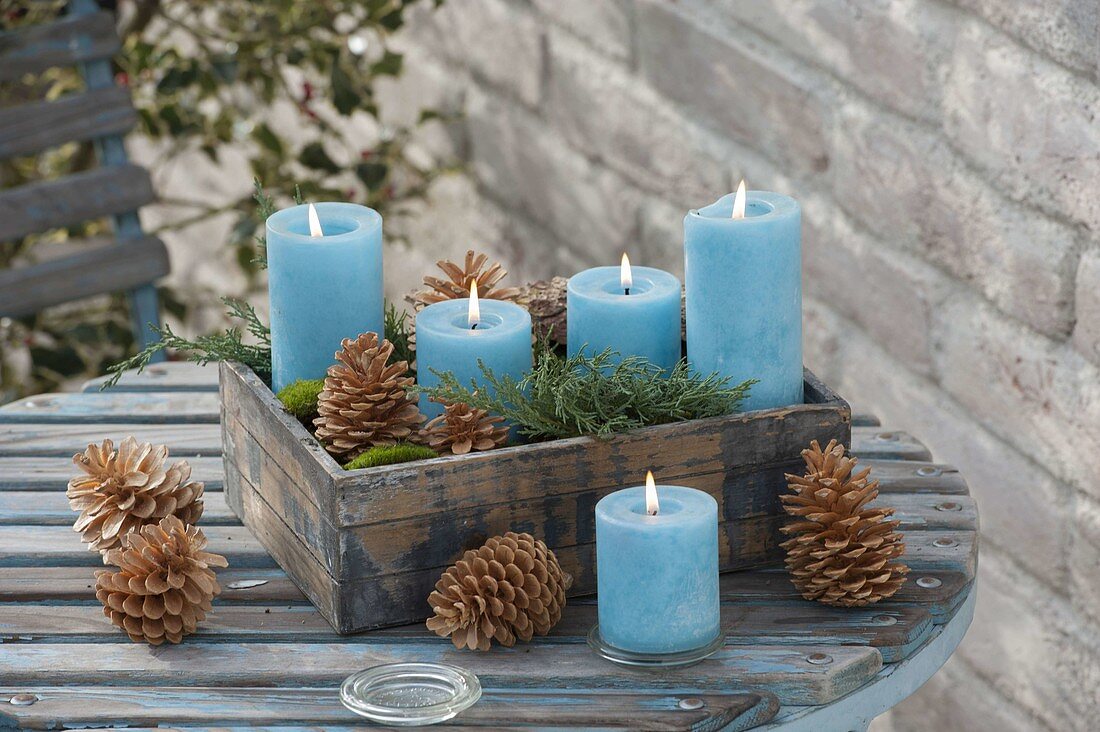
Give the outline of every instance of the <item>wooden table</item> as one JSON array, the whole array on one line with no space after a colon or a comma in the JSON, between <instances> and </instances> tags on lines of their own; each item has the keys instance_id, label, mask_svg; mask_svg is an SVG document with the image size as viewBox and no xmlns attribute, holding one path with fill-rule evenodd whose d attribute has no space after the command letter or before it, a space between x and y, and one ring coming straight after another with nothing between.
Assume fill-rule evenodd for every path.
<instances>
[{"instance_id":1,"label":"wooden table","mask_svg":"<svg viewBox=\"0 0 1100 732\"><path fill-rule=\"evenodd\" d=\"M882 501L897 508L906 537L910 579L893 599L865 609L836 609L800 600L780 568L722 576L725 648L711 659L688 669L659 673L622 669L595 657L583 641L596 616L593 599L570 600L562 621L549 638L484 654L461 652L417 625L347 637L336 635L224 504L216 369L169 363L127 377L111 393L100 393L94 381L81 393L41 395L0 407L0 722L31 728L70 726L193 727L351 727L363 722L341 706L335 690L346 675L372 664L398 660L446 660L478 673L486 690L481 701L452 721L452 725L489 728L708 729L858 730L921 686L953 652L972 619L977 558L977 511L962 477L950 466L934 464L926 448L908 434L881 429L873 418L857 418L853 450L881 481ZM202 525L213 550L229 556L231 568L218 574L224 590L199 632L178 646L153 648L132 643L103 617L92 588L99 558L80 545L64 495L65 484L74 471L70 458L90 441L128 436L169 445L173 457L187 457L208 491Z\"/></svg>"}]
</instances>

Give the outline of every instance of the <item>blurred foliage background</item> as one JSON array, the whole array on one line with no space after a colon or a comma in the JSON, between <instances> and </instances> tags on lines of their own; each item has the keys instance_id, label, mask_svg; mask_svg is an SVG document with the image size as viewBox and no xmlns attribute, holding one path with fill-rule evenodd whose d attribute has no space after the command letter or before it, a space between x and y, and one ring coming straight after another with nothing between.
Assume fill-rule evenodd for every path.
<instances>
[{"instance_id":1,"label":"blurred foliage background","mask_svg":"<svg viewBox=\"0 0 1100 732\"><path fill-rule=\"evenodd\" d=\"M123 49L115 60L116 82L129 88L141 122L131 135L145 137L156 152L151 171L197 151L218 164L229 149L248 160L238 174L259 181L277 201L288 202L297 185L306 200L350 200L376 208L388 217L401 217L403 205L421 197L441 168L410 153L410 138L419 126L441 117L434 109L424 109L410 126L386 126L376 88L380 80L400 76L404 57L393 48L392 35L404 25L406 11L413 5L437 5L442 0L221 0L211 3L180 0L100 0L100 7L115 14ZM124 296L114 295L54 308L32 317L0 320L0 402L59 387L68 381L93 377L135 350ZM167 199L177 214L151 231L186 230L214 216L233 215L235 223L224 245L254 290L264 287L256 256L261 225L248 185L241 185L242 196L212 204L199 200ZM95 164L93 145L73 143L37 156L0 162L0 187L12 187L85 169ZM106 221L0 243L0 268L41 260L68 239L110 232ZM0 87L0 107L40 98L52 99L82 90L82 80L73 70L55 70ZM67 3L59 0L0 0L0 32L50 20L66 13ZM161 286L162 316L186 322L188 306L181 294ZM290 110L294 124L272 124L273 110Z\"/></svg>"}]
</instances>

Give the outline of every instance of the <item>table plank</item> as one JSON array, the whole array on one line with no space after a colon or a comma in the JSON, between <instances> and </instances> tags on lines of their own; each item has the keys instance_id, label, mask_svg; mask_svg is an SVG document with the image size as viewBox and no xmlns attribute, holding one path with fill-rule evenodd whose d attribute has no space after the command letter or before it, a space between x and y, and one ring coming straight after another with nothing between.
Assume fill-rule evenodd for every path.
<instances>
[{"instance_id":1,"label":"table plank","mask_svg":"<svg viewBox=\"0 0 1100 732\"><path fill-rule=\"evenodd\" d=\"M68 500L64 492L56 490L47 492L24 491L20 492L0 492L0 525L31 524L42 526L47 525L72 525L78 514L69 508ZM226 504L224 494L220 492L203 492L204 511L200 521L201 527L214 526L239 525L240 521Z\"/></svg>"},{"instance_id":2,"label":"table plank","mask_svg":"<svg viewBox=\"0 0 1100 732\"><path fill-rule=\"evenodd\" d=\"M185 393L168 392L127 394L106 392L102 393L53 393L24 398L0 407L0 422L9 424L78 423L88 425L87 431L104 430L109 431L111 427L99 427L94 425L114 423L133 424L190 424L195 423L218 424L220 417L220 405L217 392Z\"/></svg>"},{"instance_id":3,"label":"table plank","mask_svg":"<svg viewBox=\"0 0 1100 732\"><path fill-rule=\"evenodd\" d=\"M98 553L88 551L80 541L79 535L70 528L63 526L17 526L0 526L0 567L55 566L72 566L103 567ZM244 526L204 526L203 531L209 541L207 550L227 556L231 566L238 568L273 567L275 563L259 543Z\"/></svg>"},{"instance_id":4,"label":"table plank","mask_svg":"<svg viewBox=\"0 0 1100 732\"><path fill-rule=\"evenodd\" d=\"M120 726L180 724L290 725L331 724L356 725L364 721L342 706L335 687L287 689L223 688L110 688L81 686L36 688L37 702L28 707L3 710L26 728L53 729L57 719L73 726ZM716 691L703 694L591 692L582 689L545 691L535 690L485 689L480 701L447 726L498 727L500 719L518 725L619 729L660 730L706 729L745 730L772 719L779 707L775 696L760 692ZM686 697L700 700L703 708L686 710L678 705ZM0 688L0 700L21 692L18 687Z\"/></svg>"},{"instance_id":5,"label":"table plank","mask_svg":"<svg viewBox=\"0 0 1100 732\"><path fill-rule=\"evenodd\" d=\"M884 430L880 427L852 427L851 453L861 459L924 461L932 460L931 452L914 436L904 431Z\"/></svg>"},{"instance_id":6,"label":"table plank","mask_svg":"<svg viewBox=\"0 0 1100 732\"><path fill-rule=\"evenodd\" d=\"M69 457L85 450L90 442L99 442L108 437L117 443L127 436L133 436L140 441L167 445L172 455L177 458L202 456L219 457L221 453L220 427L216 424L172 424L164 425L127 423L123 424L93 425L82 423L65 423L61 424L0 424L0 456L29 457Z\"/></svg>"},{"instance_id":7,"label":"table plank","mask_svg":"<svg viewBox=\"0 0 1100 732\"><path fill-rule=\"evenodd\" d=\"M176 391L197 392L218 390L218 377L219 363L214 363L203 366L192 362L170 362L152 365L141 372L128 371L120 378L117 384L107 391L114 392L161 392ZM106 376L90 380L82 386L82 392L99 392L102 386L110 377Z\"/></svg>"},{"instance_id":8,"label":"table plank","mask_svg":"<svg viewBox=\"0 0 1100 732\"><path fill-rule=\"evenodd\" d=\"M73 464L71 454L61 457L0 457L0 491L41 491L54 489L64 491L69 479L80 472ZM204 482L206 493L221 491L224 484L224 465L221 456L215 457L185 457L192 470L192 479ZM171 453L168 458L172 462L183 458Z\"/></svg>"},{"instance_id":9,"label":"table plank","mask_svg":"<svg viewBox=\"0 0 1100 732\"><path fill-rule=\"evenodd\" d=\"M910 607L855 609L832 608L819 604L799 601L768 605L742 605L727 603L722 608L722 627L730 646L781 645L804 645L871 646L878 649L887 663L903 659L930 635L933 623L927 610ZM329 643L396 642L422 642L427 633L421 623L375 631L366 636L337 636L321 615L310 605L231 605L218 602L194 637L204 641L258 640L263 642L304 640ZM16 606L0 606L0 638L55 642L62 641L119 642L121 633L106 620L99 605L66 605L28 604ZM585 644L588 631L597 622L595 604L568 605L560 622L546 638L535 638L535 644Z\"/></svg>"},{"instance_id":10,"label":"table plank","mask_svg":"<svg viewBox=\"0 0 1100 732\"><path fill-rule=\"evenodd\" d=\"M4 676L7 685L107 684L115 686L162 685L302 687L336 684L352 672L377 664L412 661L458 664L479 676L484 686L518 689L601 689L633 692L659 690L729 691L732 687L772 692L785 704L824 704L866 684L882 666L881 654L874 648L820 645L724 647L708 660L687 668L670 669L655 674L599 661L585 645L526 644L512 649L496 648L487 654L458 651L446 638L404 643L307 643L285 644L255 643L212 643L195 640L151 650L143 644L21 643L17 653L8 654ZM810 663L809 656L820 653L832 658L828 664Z\"/></svg>"}]
</instances>

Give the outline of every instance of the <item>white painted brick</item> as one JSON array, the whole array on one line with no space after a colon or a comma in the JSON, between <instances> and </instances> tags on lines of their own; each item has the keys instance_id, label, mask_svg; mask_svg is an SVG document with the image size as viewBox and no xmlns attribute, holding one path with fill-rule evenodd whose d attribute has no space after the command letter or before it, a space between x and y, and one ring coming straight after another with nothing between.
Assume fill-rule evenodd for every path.
<instances>
[{"instance_id":1,"label":"white painted brick","mask_svg":"<svg viewBox=\"0 0 1100 732\"><path fill-rule=\"evenodd\" d=\"M908 114L928 119L938 119L943 71L954 40L953 18L941 6L921 0L885 0L878 2L838 2L830 0L744 0L729 4L731 21L748 24L811 64L823 66L846 82L887 105Z\"/></svg>"},{"instance_id":2,"label":"white painted brick","mask_svg":"<svg viewBox=\"0 0 1100 732\"><path fill-rule=\"evenodd\" d=\"M632 26L631 15L633 6L631 0L600 0L596 2L589 0L533 0L534 6L545 16L583 39L601 52L622 62L629 62L632 55Z\"/></svg>"},{"instance_id":3,"label":"white painted brick","mask_svg":"<svg viewBox=\"0 0 1100 732\"><path fill-rule=\"evenodd\" d=\"M1076 236L1073 229L1008 200L962 164L942 140L922 128L856 101L840 108L833 143L831 182L838 205L882 238L905 246L970 284L1006 312L1051 335L1067 335L1072 323L1073 266L1076 259Z\"/></svg>"},{"instance_id":4,"label":"white painted brick","mask_svg":"<svg viewBox=\"0 0 1100 732\"><path fill-rule=\"evenodd\" d=\"M1070 563L1072 582L1071 587L1074 606L1082 616L1091 619L1092 623L1100 625L1100 502L1083 495L1077 497Z\"/></svg>"},{"instance_id":5,"label":"white painted brick","mask_svg":"<svg viewBox=\"0 0 1100 732\"><path fill-rule=\"evenodd\" d=\"M985 425L1059 477L1094 495L1100 495L1100 376L1100 370L1064 343L1055 343L1002 316L972 297L955 297L938 312L937 332L938 344L936 370L942 384Z\"/></svg>"},{"instance_id":6,"label":"white painted brick","mask_svg":"<svg viewBox=\"0 0 1100 732\"><path fill-rule=\"evenodd\" d=\"M467 112L472 154L471 166L482 185L503 203L518 210L541 224L577 251L590 251L607 263L617 262L622 251L638 239L637 213L642 194L613 172L596 166L569 146L566 141L525 110L472 89Z\"/></svg>"},{"instance_id":7,"label":"white painted brick","mask_svg":"<svg viewBox=\"0 0 1100 732\"><path fill-rule=\"evenodd\" d=\"M827 305L805 295L803 301L803 335L804 365L828 384L839 389L841 385L841 361L848 349L844 345L846 327L843 322ZM846 395L850 401L856 397ZM864 405L859 402L859 408L863 409Z\"/></svg>"},{"instance_id":8,"label":"white painted brick","mask_svg":"<svg viewBox=\"0 0 1100 732\"><path fill-rule=\"evenodd\" d=\"M886 426L911 432L927 444L937 460L958 466L979 506L982 533L1022 565L1041 576L1054 587L1068 584L1068 558L1073 515L1069 488L1043 468L985 428L932 382L908 372L905 363L886 354L878 343L846 321L818 317L817 324L834 331L833 338L841 343L832 384L848 399L864 410L875 412Z\"/></svg>"},{"instance_id":9,"label":"white painted brick","mask_svg":"<svg viewBox=\"0 0 1100 732\"><path fill-rule=\"evenodd\" d=\"M952 658L927 682L915 693L888 712L872 722L868 732L946 732L950 731L981 732L1056 732L1053 728L1015 706L984 680L963 660L957 656Z\"/></svg>"},{"instance_id":10,"label":"white painted brick","mask_svg":"<svg viewBox=\"0 0 1100 732\"><path fill-rule=\"evenodd\" d=\"M838 212L830 199L817 195L802 197L803 219L803 268L804 290L807 295L826 302L840 314L857 323L884 348L914 371L926 374L931 371L931 347L930 342L932 313L950 286L946 278L922 261L855 230L846 217Z\"/></svg>"},{"instance_id":11,"label":"white painted brick","mask_svg":"<svg viewBox=\"0 0 1100 732\"><path fill-rule=\"evenodd\" d=\"M640 211L640 234L637 245L638 256L635 261L634 249L630 250L632 260L646 266L656 267L671 272L683 282L684 268L683 231L683 221L688 207L668 202L661 198L652 198L643 202Z\"/></svg>"},{"instance_id":12,"label":"white painted brick","mask_svg":"<svg viewBox=\"0 0 1100 732\"><path fill-rule=\"evenodd\" d=\"M753 147L792 170L810 175L827 169L829 163L826 145L829 105L814 92L820 89L819 80L802 70L793 69L753 45L738 32L686 8L683 3L671 3L660 0L637 1L637 53L640 73L661 93L718 134Z\"/></svg>"},{"instance_id":13,"label":"white painted brick","mask_svg":"<svg viewBox=\"0 0 1100 732\"><path fill-rule=\"evenodd\" d=\"M533 107L539 104L543 71L543 35L540 21L523 6L504 0L466 0L461 2L444 3L437 9L428 4L416 6L410 11L405 33L409 36L409 41L444 56L451 62L468 68L477 76L490 84L515 95L526 104Z\"/></svg>"},{"instance_id":14,"label":"white painted brick","mask_svg":"<svg viewBox=\"0 0 1100 732\"><path fill-rule=\"evenodd\" d=\"M1100 56L1100 3L1078 0L1044 0L1040 2L1029 2L1018 0L953 0L954 3L978 14L1024 43L1061 63L1086 73L1095 73Z\"/></svg>"},{"instance_id":15,"label":"white painted brick","mask_svg":"<svg viewBox=\"0 0 1100 732\"><path fill-rule=\"evenodd\" d=\"M1058 729L1089 730L1075 713L1081 695L1089 694L1089 687L1081 683L1080 673L1088 671L1088 663L1073 658L1079 638L1075 636L1073 615L1067 603L1001 558L997 551L984 546L979 576L977 608L973 622L957 654L993 684L1001 694Z\"/></svg>"},{"instance_id":16,"label":"white painted brick","mask_svg":"<svg viewBox=\"0 0 1100 732\"><path fill-rule=\"evenodd\" d=\"M1100 365L1100 248L1093 248L1083 254L1078 268L1076 286L1076 324L1073 335L1075 345L1080 352L1094 363Z\"/></svg>"},{"instance_id":17,"label":"white painted brick","mask_svg":"<svg viewBox=\"0 0 1100 732\"><path fill-rule=\"evenodd\" d=\"M620 66L607 60L563 32L551 32L550 37L550 67L546 113L549 123L562 133L573 145L590 156L610 166L648 190L680 202L705 200L729 189L729 149L688 122L665 101Z\"/></svg>"},{"instance_id":18,"label":"white painted brick","mask_svg":"<svg viewBox=\"0 0 1100 732\"><path fill-rule=\"evenodd\" d=\"M945 129L952 140L1014 196L1031 200L1096 230L1100 228L1100 196L1096 196L1096 181L1100 179L1100 125L1096 124L1100 108L1100 88L1046 60L978 22L971 22L960 32L945 91Z\"/></svg>"},{"instance_id":19,"label":"white painted brick","mask_svg":"<svg viewBox=\"0 0 1100 732\"><path fill-rule=\"evenodd\" d=\"M451 122L433 121L416 126L422 110L431 109L446 115L458 115L464 106L465 89L471 81L463 74L459 74L419 47L411 44L402 44L401 50L405 56L402 74L396 78L382 77L375 82L375 92L384 123L393 127L417 128L411 142L429 155L428 166L451 162L464 156L464 133L461 121L457 120Z\"/></svg>"}]
</instances>

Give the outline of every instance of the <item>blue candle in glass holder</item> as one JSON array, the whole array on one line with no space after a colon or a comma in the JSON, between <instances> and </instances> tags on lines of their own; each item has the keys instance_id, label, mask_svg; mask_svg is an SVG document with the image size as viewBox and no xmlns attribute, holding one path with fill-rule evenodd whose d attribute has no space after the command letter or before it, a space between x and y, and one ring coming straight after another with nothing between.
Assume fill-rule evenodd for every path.
<instances>
[{"instance_id":1,"label":"blue candle in glass holder","mask_svg":"<svg viewBox=\"0 0 1100 732\"><path fill-rule=\"evenodd\" d=\"M678 486L656 486L649 472L646 485L620 490L601 499L595 507L598 596L598 629L603 644L621 652L654 656L685 653L713 646L721 636L718 555L718 505L713 497L699 490Z\"/></svg>"},{"instance_id":2,"label":"blue candle in glass holder","mask_svg":"<svg viewBox=\"0 0 1100 732\"><path fill-rule=\"evenodd\" d=\"M716 372L736 384L748 379L758 379L741 408L746 411L803 403L801 260L801 223L799 203L787 196L765 191L744 192L743 181L737 195L729 194L709 206L688 212L684 221L687 356L693 370L705 374Z\"/></svg>"},{"instance_id":3,"label":"blue candle in glass holder","mask_svg":"<svg viewBox=\"0 0 1100 732\"><path fill-rule=\"evenodd\" d=\"M479 384L486 384L479 361L498 377L510 376L518 380L531 371L533 358L531 317L527 310L511 302L477 298L476 284L471 283L471 298L447 300L430 305L417 313L415 322L417 381L422 387L430 388L439 384L439 378L434 372L451 372L462 386L469 386L472 379ZM420 410L430 420L443 412L443 405L421 397Z\"/></svg>"},{"instance_id":4,"label":"blue candle in glass holder","mask_svg":"<svg viewBox=\"0 0 1100 732\"><path fill-rule=\"evenodd\" d=\"M266 241L271 319L272 363L272 388L276 392L296 380L323 378L344 338L354 338L367 331L384 334L382 218L377 211L357 204L334 202L295 206L273 213L266 222Z\"/></svg>"},{"instance_id":5,"label":"blue candle in glass holder","mask_svg":"<svg viewBox=\"0 0 1100 732\"><path fill-rule=\"evenodd\" d=\"M580 272L569 279L567 287L567 354L572 357L583 350L585 355L593 356L609 348L621 357L638 356L667 371L676 365L682 354L681 321L681 284L675 276L662 270L646 267L631 267L625 253L620 267L597 267Z\"/></svg>"}]
</instances>

